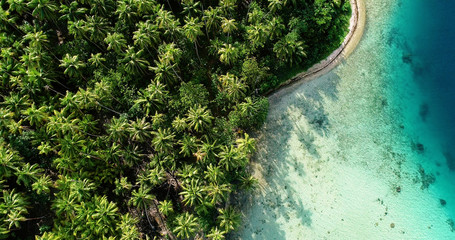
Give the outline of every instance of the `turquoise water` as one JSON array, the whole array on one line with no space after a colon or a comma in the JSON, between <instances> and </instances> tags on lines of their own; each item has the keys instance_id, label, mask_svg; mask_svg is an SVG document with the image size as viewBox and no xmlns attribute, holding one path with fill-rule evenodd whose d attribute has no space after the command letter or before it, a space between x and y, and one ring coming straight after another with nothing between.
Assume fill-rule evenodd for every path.
<instances>
[{"instance_id":1,"label":"turquoise water","mask_svg":"<svg viewBox=\"0 0 455 240\"><path fill-rule=\"evenodd\" d=\"M258 150L253 163L255 175L260 180L260 187L255 194L241 204L245 224L232 239L455 239L455 67L455 25L455 1L391 0L366 0L367 14L367 23L363 39L352 55L333 71L313 81L296 86L270 97L270 113L265 125L258 134Z\"/></svg>"}]
</instances>

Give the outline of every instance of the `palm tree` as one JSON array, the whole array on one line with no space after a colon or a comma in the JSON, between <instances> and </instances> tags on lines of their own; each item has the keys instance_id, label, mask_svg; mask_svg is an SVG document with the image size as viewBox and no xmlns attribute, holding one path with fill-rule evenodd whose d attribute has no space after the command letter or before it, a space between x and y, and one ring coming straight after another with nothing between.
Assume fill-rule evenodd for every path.
<instances>
[{"instance_id":1,"label":"palm tree","mask_svg":"<svg viewBox=\"0 0 455 240\"><path fill-rule=\"evenodd\" d=\"M134 22L137 16L137 12L133 7L134 5L130 3L133 1L127 0L120 0L122 1L118 1L117 6L115 13L118 17L119 20L122 21L128 25L129 25Z\"/></svg>"},{"instance_id":2,"label":"palm tree","mask_svg":"<svg viewBox=\"0 0 455 240\"><path fill-rule=\"evenodd\" d=\"M30 123L31 126L38 126L45 121L48 117L47 113L46 112L46 108L47 107L43 106L37 109L34 103L32 103L32 105L28 108L27 109L22 111L22 115L23 114L26 116L25 119L26 120Z\"/></svg>"},{"instance_id":3,"label":"palm tree","mask_svg":"<svg viewBox=\"0 0 455 240\"><path fill-rule=\"evenodd\" d=\"M15 92L10 92L10 96L4 96L4 101L0 103L0 106L2 106L8 111L14 114L13 116L19 117L20 114L22 110L32 105L30 103L29 96L27 95L21 96L21 95Z\"/></svg>"},{"instance_id":4,"label":"palm tree","mask_svg":"<svg viewBox=\"0 0 455 240\"><path fill-rule=\"evenodd\" d=\"M81 72L80 69L84 68L86 64L81 61L79 61L78 55L72 56L71 56L67 53L61 61L60 67L66 68L65 69L64 74L66 74L71 77L81 76Z\"/></svg>"},{"instance_id":5,"label":"palm tree","mask_svg":"<svg viewBox=\"0 0 455 240\"><path fill-rule=\"evenodd\" d=\"M149 20L148 20L144 22L142 21L136 24L137 28L138 28L133 34L134 45L138 46L141 48L145 48L148 52L148 48L160 42L160 33L156 24L154 24Z\"/></svg>"},{"instance_id":6,"label":"palm tree","mask_svg":"<svg viewBox=\"0 0 455 240\"><path fill-rule=\"evenodd\" d=\"M234 11L237 6L236 0L220 0L219 5L221 9L225 16L230 15Z\"/></svg>"},{"instance_id":7,"label":"palm tree","mask_svg":"<svg viewBox=\"0 0 455 240\"><path fill-rule=\"evenodd\" d=\"M258 180L252 176L247 173L245 173L240 177L241 185L241 189L247 190L248 191L253 189L257 187L258 185Z\"/></svg>"},{"instance_id":8,"label":"palm tree","mask_svg":"<svg viewBox=\"0 0 455 240\"><path fill-rule=\"evenodd\" d=\"M264 24L259 23L247 28L247 37L250 41L251 44L253 48L262 47L264 47L265 44L268 39L269 32L267 28Z\"/></svg>"},{"instance_id":9,"label":"palm tree","mask_svg":"<svg viewBox=\"0 0 455 240\"><path fill-rule=\"evenodd\" d=\"M144 111L146 116L149 116L152 112L157 110L161 110L166 103L169 97L169 93L166 89L166 86L159 81L152 81L147 88L138 92L139 97L134 102L133 107L140 107Z\"/></svg>"},{"instance_id":10,"label":"palm tree","mask_svg":"<svg viewBox=\"0 0 455 240\"><path fill-rule=\"evenodd\" d=\"M139 221L128 213L121 215L121 219L120 223L118 223L117 227L117 231L121 233L120 238L120 240L135 240L140 239L140 236L139 231L136 226L136 225Z\"/></svg>"},{"instance_id":11,"label":"palm tree","mask_svg":"<svg viewBox=\"0 0 455 240\"><path fill-rule=\"evenodd\" d=\"M219 166L215 166L211 163L207 166L207 170L204 173L207 180L212 183L216 183L223 182L225 177L224 178L224 173L220 168Z\"/></svg>"},{"instance_id":12,"label":"palm tree","mask_svg":"<svg viewBox=\"0 0 455 240\"><path fill-rule=\"evenodd\" d=\"M76 20L74 21L68 21L68 30L69 34L73 35L75 39L81 39L87 37L87 33L89 32L89 28L84 20Z\"/></svg>"},{"instance_id":13,"label":"palm tree","mask_svg":"<svg viewBox=\"0 0 455 240\"><path fill-rule=\"evenodd\" d=\"M117 53L119 53L126 47L127 43L125 39L123 34L115 32L113 33L108 33L104 41L107 45L108 43L107 50L113 50Z\"/></svg>"},{"instance_id":14,"label":"palm tree","mask_svg":"<svg viewBox=\"0 0 455 240\"><path fill-rule=\"evenodd\" d=\"M90 8L90 14L92 15L96 15L105 17L109 18L114 17L115 12L116 8L116 3L111 1L99 0L81 0L81 3L85 4L89 4Z\"/></svg>"},{"instance_id":15,"label":"palm tree","mask_svg":"<svg viewBox=\"0 0 455 240\"><path fill-rule=\"evenodd\" d=\"M185 118L179 117L181 116L176 116L172 123L172 127L178 132L183 132L188 126L186 122Z\"/></svg>"},{"instance_id":16,"label":"palm tree","mask_svg":"<svg viewBox=\"0 0 455 240\"><path fill-rule=\"evenodd\" d=\"M223 30L223 32L228 34L227 36L229 37L230 34L234 32L237 28L236 24L235 19L231 19L223 18L221 22L221 26Z\"/></svg>"},{"instance_id":17,"label":"palm tree","mask_svg":"<svg viewBox=\"0 0 455 240\"><path fill-rule=\"evenodd\" d=\"M0 145L0 175L5 177L5 178L9 177L13 174L15 173L17 168L20 163L21 158L20 157L17 153L7 148L2 145Z\"/></svg>"},{"instance_id":18,"label":"palm tree","mask_svg":"<svg viewBox=\"0 0 455 240\"><path fill-rule=\"evenodd\" d=\"M115 203L108 201L106 196L100 197L96 195L93 201L94 204L93 211L90 211L90 219L94 219L92 224L97 224L94 232L103 235L110 235L114 233L115 229L115 223L117 222L118 214L118 208ZM87 223L91 228L91 224Z\"/></svg>"},{"instance_id":19,"label":"palm tree","mask_svg":"<svg viewBox=\"0 0 455 240\"><path fill-rule=\"evenodd\" d=\"M29 32L24 36L23 41L29 41L29 46L32 48L36 49L37 51L41 51L49 42L49 41L46 34L43 33L43 31L38 31L34 30L33 32Z\"/></svg>"},{"instance_id":20,"label":"palm tree","mask_svg":"<svg viewBox=\"0 0 455 240\"><path fill-rule=\"evenodd\" d=\"M153 129L157 129L163 127L167 122L166 115L157 111L156 111L154 115L151 116L151 120Z\"/></svg>"},{"instance_id":21,"label":"palm tree","mask_svg":"<svg viewBox=\"0 0 455 240\"><path fill-rule=\"evenodd\" d=\"M236 62L239 56L239 52L238 49L230 44L226 44L226 43L218 50L218 54L220 54L220 61L224 63L229 65Z\"/></svg>"},{"instance_id":22,"label":"palm tree","mask_svg":"<svg viewBox=\"0 0 455 240\"><path fill-rule=\"evenodd\" d=\"M61 138L59 139L59 143L60 151L57 153L62 156L71 159L75 159L79 157L83 147L86 141L80 136L78 135L68 134Z\"/></svg>"},{"instance_id":23,"label":"palm tree","mask_svg":"<svg viewBox=\"0 0 455 240\"><path fill-rule=\"evenodd\" d=\"M198 180L192 179L191 180L191 181L187 183L182 185L183 191L179 193L179 194L183 196L183 201L186 205L193 206L194 206L202 202L203 198L202 194L204 193L204 189L201 186Z\"/></svg>"},{"instance_id":24,"label":"palm tree","mask_svg":"<svg viewBox=\"0 0 455 240\"><path fill-rule=\"evenodd\" d=\"M201 2L192 0L185 0L181 2L183 7L182 13L183 15L191 17L199 15L201 11L199 8L201 7Z\"/></svg>"},{"instance_id":25,"label":"palm tree","mask_svg":"<svg viewBox=\"0 0 455 240\"><path fill-rule=\"evenodd\" d=\"M90 34L90 40L92 40L95 42L102 42L105 38L107 34L107 33L112 31L112 29L109 25L109 23L107 19L94 15L96 16L86 16L87 22L88 31Z\"/></svg>"},{"instance_id":26,"label":"palm tree","mask_svg":"<svg viewBox=\"0 0 455 240\"><path fill-rule=\"evenodd\" d=\"M147 188L146 188L142 185L141 185L138 190L133 190L132 195L132 196L129 201L129 203L138 208L144 215L144 212L150 225L152 226L151 222L149 218L147 208L148 210L148 208L155 198L155 196L149 193L151 189Z\"/></svg>"},{"instance_id":27,"label":"palm tree","mask_svg":"<svg viewBox=\"0 0 455 240\"><path fill-rule=\"evenodd\" d=\"M188 110L187 116L188 126L198 132L203 131L201 130L205 129L211 125L213 117L211 115L210 110L207 110L205 106L203 107L199 105L196 108L192 107Z\"/></svg>"},{"instance_id":28,"label":"palm tree","mask_svg":"<svg viewBox=\"0 0 455 240\"><path fill-rule=\"evenodd\" d=\"M207 236L210 240L221 240L225 239L225 232L223 231L221 231L217 228L219 227L215 227L213 228L212 228Z\"/></svg>"},{"instance_id":29,"label":"palm tree","mask_svg":"<svg viewBox=\"0 0 455 240\"><path fill-rule=\"evenodd\" d=\"M106 131L108 134L108 139L117 142L122 142L122 140L126 138L128 134L127 127L128 129L128 124L125 118L119 118L113 117L109 123L107 125Z\"/></svg>"},{"instance_id":30,"label":"palm tree","mask_svg":"<svg viewBox=\"0 0 455 240\"><path fill-rule=\"evenodd\" d=\"M143 50L139 50L138 52L135 52L134 48L130 46L129 46L124 55L124 58L120 60L120 63L125 64L125 70L134 74L141 73L145 73L144 69L145 69L149 66L149 62L141 57Z\"/></svg>"},{"instance_id":31,"label":"palm tree","mask_svg":"<svg viewBox=\"0 0 455 240\"><path fill-rule=\"evenodd\" d=\"M177 236L178 237L186 239L192 238L198 230L198 226L197 219L193 214L188 214L190 213L186 212L176 217L176 226L173 231Z\"/></svg>"},{"instance_id":32,"label":"palm tree","mask_svg":"<svg viewBox=\"0 0 455 240\"><path fill-rule=\"evenodd\" d=\"M183 51L179 48L177 46L175 43L164 43L159 46L158 51L160 57L160 61L178 64L182 55Z\"/></svg>"},{"instance_id":33,"label":"palm tree","mask_svg":"<svg viewBox=\"0 0 455 240\"><path fill-rule=\"evenodd\" d=\"M115 184L116 188L115 188L114 192L116 195L123 196L131 190L132 186L133 185L129 182L127 177L121 177L119 181L118 177L116 180L115 178Z\"/></svg>"},{"instance_id":34,"label":"palm tree","mask_svg":"<svg viewBox=\"0 0 455 240\"><path fill-rule=\"evenodd\" d=\"M48 232L44 232L41 236L35 235L35 240L60 240L61 238L61 233Z\"/></svg>"},{"instance_id":35,"label":"palm tree","mask_svg":"<svg viewBox=\"0 0 455 240\"><path fill-rule=\"evenodd\" d=\"M20 222L26 221L24 215L28 213L27 209L29 204L26 198L20 193L16 193L14 189L10 191L3 189L3 201L0 205L0 214L5 217L3 221L8 224L8 229L10 230L14 228L20 228Z\"/></svg>"},{"instance_id":36,"label":"palm tree","mask_svg":"<svg viewBox=\"0 0 455 240\"><path fill-rule=\"evenodd\" d=\"M269 21L268 26L271 38L274 39L278 38L282 36L282 32L285 30L285 26L284 25L281 17L274 17Z\"/></svg>"},{"instance_id":37,"label":"palm tree","mask_svg":"<svg viewBox=\"0 0 455 240\"><path fill-rule=\"evenodd\" d=\"M211 184L207 186L206 185L205 191L207 192L207 196L209 197L211 204L216 204L221 202L227 199L228 195L231 191L230 187L226 184Z\"/></svg>"},{"instance_id":38,"label":"palm tree","mask_svg":"<svg viewBox=\"0 0 455 240\"><path fill-rule=\"evenodd\" d=\"M227 207L226 209L219 209L220 214L217 218L219 222L220 227L224 229L225 232L230 232L228 231L235 230L240 224L240 215L237 210L231 207Z\"/></svg>"},{"instance_id":39,"label":"palm tree","mask_svg":"<svg viewBox=\"0 0 455 240\"><path fill-rule=\"evenodd\" d=\"M50 177L47 175L43 174L32 184L32 188L36 193L40 194L45 193L49 193L50 191L49 187L52 185L52 181Z\"/></svg>"},{"instance_id":40,"label":"palm tree","mask_svg":"<svg viewBox=\"0 0 455 240\"><path fill-rule=\"evenodd\" d=\"M130 136L133 141L141 142L145 142L147 140L151 137L151 126L149 122L147 122L145 118L141 118L143 119L136 119L136 121L131 121L129 125L128 130L130 132Z\"/></svg>"},{"instance_id":41,"label":"palm tree","mask_svg":"<svg viewBox=\"0 0 455 240\"><path fill-rule=\"evenodd\" d=\"M151 45L152 47L152 41L147 33L146 33L142 31L138 30L133 33L133 35L134 45L139 47L143 49L148 49Z\"/></svg>"},{"instance_id":42,"label":"palm tree","mask_svg":"<svg viewBox=\"0 0 455 240\"><path fill-rule=\"evenodd\" d=\"M209 6L208 9L204 10L202 20L205 24L206 28L206 34L208 38L208 32L210 32L214 31L218 28L219 28L221 20L219 8L212 8L212 6Z\"/></svg>"},{"instance_id":43,"label":"palm tree","mask_svg":"<svg viewBox=\"0 0 455 240\"><path fill-rule=\"evenodd\" d=\"M285 62L290 62L291 65L296 62L301 62L302 58L306 56L306 52L304 50L304 44L303 42L299 40L299 36L296 31L292 31L294 32L289 33L283 38L274 44L273 51L275 52L278 59Z\"/></svg>"},{"instance_id":44,"label":"palm tree","mask_svg":"<svg viewBox=\"0 0 455 240\"><path fill-rule=\"evenodd\" d=\"M196 166L189 164L184 164L182 168L180 170L178 174L178 175L182 180L185 184L188 184L192 181L190 180L198 179L199 175L199 170Z\"/></svg>"},{"instance_id":45,"label":"palm tree","mask_svg":"<svg viewBox=\"0 0 455 240\"><path fill-rule=\"evenodd\" d=\"M170 128L166 129L159 128L158 131L153 133L155 136L152 140L152 145L155 149L156 151L161 152L167 153L171 153L172 149L173 149L175 140L174 141L175 135L171 132Z\"/></svg>"},{"instance_id":46,"label":"palm tree","mask_svg":"<svg viewBox=\"0 0 455 240\"><path fill-rule=\"evenodd\" d=\"M200 157L196 160L200 160L207 163L208 162L213 162L211 161L215 160L216 152L218 150L218 146L216 142L216 140L212 142L208 140L207 136L205 140L206 141L201 141L201 143L199 146L198 152L194 154L196 157Z\"/></svg>"},{"instance_id":47,"label":"palm tree","mask_svg":"<svg viewBox=\"0 0 455 240\"><path fill-rule=\"evenodd\" d=\"M233 102L237 102L245 96L247 86L243 83L243 81L233 74L229 73L225 74L227 75L222 75L219 77L219 81L221 84L222 91L226 93L227 98Z\"/></svg>"},{"instance_id":48,"label":"palm tree","mask_svg":"<svg viewBox=\"0 0 455 240\"><path fill-rule=\"evenodd\" d=\"M158 11L156 15L157 15L156 19L155 19L159 29L163 29L164 31L164 35L167 36L172 37L170 38L175 39L180 32L181 30L180 25L180 21L176 19L172 12L168 11L164 9L163 5Z\"/></svg>"},{"instance_id":49,"label":"palm tree","mask_svg":"<svg viewBox=\"0 0 455 240\"><path fill-rule=\"evenodd\" d=\"M203 35L203 33L201 29L203 24L201 24L198 18L192 18L194 17L188 18L188 16L185 20L185 24L183 27L184 34L191 43L194 43L195 49L199 60L200 62L200 59L197 47L197 40L198 36Z\"/></svg>"},{"instance_id":50,"label":"palm tree","mask_svg":"<svg viewBox=\"0 0 455 240\"><path fill-rule=\"evenodd\" d=\"M231 145L230 147L226 146L223 147L222 151L218 154L219 160L219 165L224 167L227 171L229 171L241 166L244 160L239 153L238 149Z\"/></svg>"},{"instance_id":51,"label":"palm tree","mask_svg":"<svg viewBox=\"0 0 455 240\"><path fill-rule=\"evenodd\" d=\"M244 135L244 138L240 138L236 139L236 142L239 149L243 150L249 154L253 153L255 149L255 143L256 143L254 138L250 138L248 134L246 132Z\"/></svg>"},{"instance_id":52,"label":"palm tree","mask_svg":"<svg viewBox=\"0 0 455 240\"><path fill-rule=\"evenodd\" d=\"M133 6L138 10L136 11L140 14L138 15L141 16L148 14L156 5L156 3L152 1L146 0L134 0L136 1L132 1ZM131 4L130 2L129 4Z\"/></svg>"},{"instance_id":53,"label":"palm tree","mask_svg":"<svg viewBox=\"0 0 455 240\"><path fill-rule=\"evenodd\" d=\"M189 135L185 133L183 136L183 137L180 141L179 139L179 143L181 146L181 150L179 153L186 157L192 156L193 154L196 150L196 137Z\"/></svg>"},{"instance_id":54,"label":"palm tree","mask_svg":"<svg viewBox=\"0 0 455 240\"><path fill-rule=\"evenodd\" d=\"M269 2L269 3L268 7L271 13L275 13L277 11L282 9L283 5L283 4L282 0L268 0Z\"/></svg>"},{"instance_id":55,"label":"palm tree","mask_svg":"<svg viewBox=\"0 0 455 240\"><path fill-rule=\"evenodd\" d=\"M95 66L96 67L102 66L106 67L103 63L104 61L105 63L106 59L102 57L102 53L98 53L94 54L92 52L90 59L89 57L88 61L90 64Z\"/></svg>"},{"instance_id":56,"label":"palm tree","mask_svg":"<svg viewBox=\"0 0 455 240\"><path fill-rule=\"evenodd\" d=\"M39 176L42 172L43 170L39 168L38 164L29 165L31 164L29 163L24 163L21 168L17 168L15 174L17 178L16 181L17 184L27 186L31 186L33 182L37 181Z\"/></svg>"},{"instance_id":57,"label":"palm tree","mask_svg":"<svg viewBox=\"0 0 455 240\"><path fill-rule=\"evenodd\" d=\"M51 0L31 0L27 5L28 8L33 9L32 14L33 16L38 18L40 20L49 20L54 21L55 19L55 14L58 10L58 6Z\"/></svg>"},{"instance_id":58,"label":"palm tree","mask_svg":"<svg viewBox=\"0 0 455 240\"><path fill-rule=\"evenodd\" d=\"M15 11L21 15L23 13L27 11L28 11L27 2L26 2L22 0L8 0L9 8L8 10L11 12Z\"/></svg>"},{"instance_id":59,"label":"palm tree","mask_svg":"<svg viewBox=\"0 0 455 240\"><path fill-rule=\"evenodd\" d=\"M87 12L87 8L79 7L79 3L75 1L74 1L69 4L69 6L61 3L59 12L61 15L59 19L60 20L74 21L75 20L81 15L86 13Z\"/></svg>"},{"instance_id":60,"label":"palm tree","mask_svg":"<svg viewBox=\"0 0 455 240\"><path fill-rule=\"evenodd\" d=\"M164 216L168 216L174 212L172 201L166 200L164 200L159 202L159 207L158 205L159 210Z\"/></svg>"},{"instance_id":61,"label":"palm tree","mask_svg":"<svg viewBox=\"0 0 455 240\"><path fill-rule=\"evenodd\" d=\"M160 58L159 61L155 61L155 65L157 66L151 67L150 65L149 69L155 73L155 81L160 82L164 82L170 86L171 86L177 81L178 77L175 73L174 67L175 69L176 65L177 64L173 64Z\"/></svg>"}]
</instances>

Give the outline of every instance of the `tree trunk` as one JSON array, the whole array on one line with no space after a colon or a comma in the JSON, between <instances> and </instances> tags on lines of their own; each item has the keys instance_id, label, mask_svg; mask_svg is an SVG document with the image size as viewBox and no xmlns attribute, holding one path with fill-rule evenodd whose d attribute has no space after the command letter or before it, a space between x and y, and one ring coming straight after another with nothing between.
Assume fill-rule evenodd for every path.
<instances>
[{"instance_id":1,"label":"tree trunk","mask_svg":"<svg viewBox=\"0 0 455 240\"><path fill-rule=\"evenodd\" d=\"M197 41L194 42L194 43L197 56L200 63L201 63L201 60L198 52L197 45Z\"/></svg>"},{"instance_id":2,"label":"tree trunk","mask_svg":"<svg viewBox=\"0 0 455 240\"><path fill-rule=\"evenodd\" d=\"M161 234L165 236L168 236L170 240L175 240L176 238L171 231L167 228L166 223L166 221L160 212L158 207L157 205L157 201L155 198L152 202L153 206L152 211L152 215L160 228L162 232Z\"/></svg>"}]
</instances>

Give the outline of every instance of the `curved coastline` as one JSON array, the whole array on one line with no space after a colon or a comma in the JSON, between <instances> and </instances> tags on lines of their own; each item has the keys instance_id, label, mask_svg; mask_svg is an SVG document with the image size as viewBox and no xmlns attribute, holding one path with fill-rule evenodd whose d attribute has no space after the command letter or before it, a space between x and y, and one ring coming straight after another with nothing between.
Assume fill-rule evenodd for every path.
<instances>
[{"instance_id":1,"label":"curved coastline","mask_svg":"<svg viewBox=\"0 0 455 240\"><path fill-rule=\"evenodd\" d=\"M291 91L296 87L306 82L317 78L329 72L337 66L353 52L363 36L366 20L366 15L365 0L350 0L352 11L352 15L350 21L349 32L340 47L330 54L327 58L314 65L306 71L300 73L281 84L275 89L268 91L265 95L269 97L269 102L284 95Z\"/></svg>"}]
</instances>

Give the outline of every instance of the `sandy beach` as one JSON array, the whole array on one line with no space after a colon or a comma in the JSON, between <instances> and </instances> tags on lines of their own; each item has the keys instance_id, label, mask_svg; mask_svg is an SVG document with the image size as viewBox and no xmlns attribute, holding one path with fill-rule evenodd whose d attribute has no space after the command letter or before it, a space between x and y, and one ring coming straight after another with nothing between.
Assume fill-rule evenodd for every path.
<instances>
[{"instance_id":1,"label":"sandy beach","mask_svg":"<svg viewBox=\"0 0 455 240\"><path fill-rule=\"evenodd\" d=\"M270 96L270 107L267 121L257 134L257 152L251 164L251 170L259 181L259 187L254 194L245 196L241 202L244 224L230 239L407 239L455 239L453 216L455 205L448 203L454 200L455 190L452 186L453 174L445 163L445 158L440 144L427 129L427 124L419 115L419 106L424 100L414 80L417 67L403 60L403 56L412 50L414 43L399 29L409 21L400 9L407 6L400 1L392 0L365 0L364 4L365 22L361 29L365 29L365 35L352 38L334 61L313 75L301 76L303 79L281 89ZM399 16L398 21L389 16ZM362 39L358 45L355 41ZM420 61L414 58L416 64Z\"/></svg>"}]
</instances>

